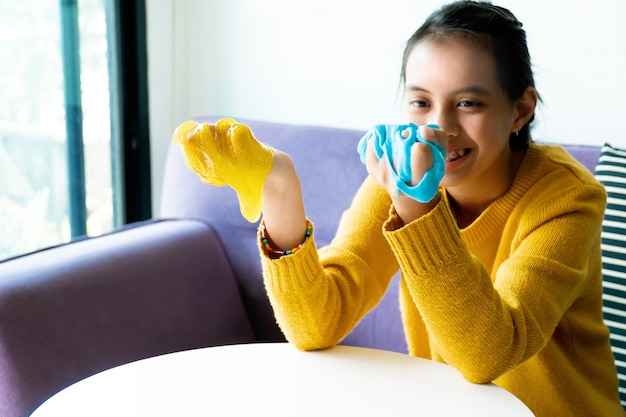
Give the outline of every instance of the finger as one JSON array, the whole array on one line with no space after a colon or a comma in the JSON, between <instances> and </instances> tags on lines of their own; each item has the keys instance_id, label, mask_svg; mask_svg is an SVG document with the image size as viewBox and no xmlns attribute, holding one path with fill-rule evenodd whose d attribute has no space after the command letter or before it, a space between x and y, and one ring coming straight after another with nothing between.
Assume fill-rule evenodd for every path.
<instances>
[{"instance_id":1,"label":"finger","mask_svg":"<svg viewBox=\"0 0 626 417\"><path fill-rule=\"evenodd\" d=\"M388 165L384 155L380 159L377 155L373 141L370 141L367 146L366 155L366 167L369 174L372 178L392 196L397 196L399 193L396 185L389 171Z\"/></svg>"},{"instance_id":2,"label":"finger","mask_svg":"<svg viewBox=\"0 0 626 417\"><path fill-rule=\"evenodd\" d=\"M215 129L217 133L218 136L222 136L226 137L230 128L234 125L238 124L237 123L234 119L228 118L220 118L215 125Z\"/></svg>"},{"instance_id":3,"label":"finger","mask_svg":"<svg viewBox=\"0 0 626 417\"><path fill-rule=\"evenodd\" d=\"M439 143L445 150L448 142L448 134L442 129L438 126L433 124L422 126L419 127L419 133L422 138L432 143Z\"/></svg>"},{"instance_id":4,"label":"finger","mask_svg":"<svg viewBox=\"0 0 626 417\"><path fill-rule=\"evenodd\" d=\"M194 130L198 125L198 123L190 120L183 123L178 126L174 132L172 136L172 140L174 144L178 145L182 145L187 138L188 134Z\"/></svg>"},{"instance_id":5,"label":"finger","mask_svg":"<svg viewBox=\"0 0 626 417\"><path fill-rule=\"evenodd\" d=\"M433 166L434 160L431 148L427 144L417 142L411 149L411 159L412 181L410 185L413 186L417 185L421 180L427 171Z\"/></svg>"},{"instance_id":6,"label":"finger","mask_svg":"<svg viewBox=\"0 0 626 417\"><path fill-rule=\"evenodd\" d=\"M216 154L215 141L213 138L213 126L206 123L200 124L193 121L189 121L180 125L173 134L173 139L174 143L182 147L184 161L187 166L196 173L203 182L219 186L226 185L226 182L216 173L213 158Z\"/></svg>"},{"instance_id":7,"label":"finger","mask_svg":"<svg viewBox=\"0 0 626 417\"><path fill-rule=\"evenodd\" d=\"M265 180L273 165L274 152L271 147L263 145L256 139L247 125L233 123L227 132L231 155L229 155L230 161L225 161L225 174L230 185L237 193L240 205L240 211L244 218L250 222L256 222L262 213L262 193Z\"/></svg>"}]
</instances>

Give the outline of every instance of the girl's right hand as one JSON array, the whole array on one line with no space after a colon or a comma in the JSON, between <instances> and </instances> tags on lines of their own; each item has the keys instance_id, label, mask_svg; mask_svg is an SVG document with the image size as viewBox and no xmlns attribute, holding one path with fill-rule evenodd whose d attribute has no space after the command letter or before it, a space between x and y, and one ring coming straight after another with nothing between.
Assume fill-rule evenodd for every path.
<instances>
[{"instance_id":1,"label":"girl's right hand","mask_svg":"<svg viewBox=\"0 0 626 417\"><path fill-rule=\"evenodd\" d=\"M421 203L399 191L396 180L390 171L386 157L379 158L375 149L375 145L371 139L367 145L365 157L365 164L368 172L389 194L393 202L396 212L405 225L427 213L438 203L440 196L438 191L431 201ZM408 185L415 186L421 181L427 171L433 166L434 160L431 146L425 143L418 142L410 147L409 157L412 178ZM445 150L447 146L448 136L444 130L426 126L420 126L419 133L423 139L432 143L438 143ZM397 158L393 158L393 169L398 173L399 167Z\"/></svg>"}]
</instances>

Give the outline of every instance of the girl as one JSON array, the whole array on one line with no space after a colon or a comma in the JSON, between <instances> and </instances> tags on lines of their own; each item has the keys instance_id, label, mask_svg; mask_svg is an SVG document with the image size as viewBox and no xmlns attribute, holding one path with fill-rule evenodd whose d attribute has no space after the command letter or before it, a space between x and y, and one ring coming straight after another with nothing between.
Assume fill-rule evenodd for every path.
<instances>
[{"instance_id":1,"label":"girl","mask_svg":"<svg viewBox=\"0 0 626 417\"><path fill-rule=\"evenodd\" d=\"M341 221L336 236L327 248L315 249L313 225L306 219L298 177L290 157L276 149L262 190L263 221L259 232L265 283L279 325L289 341L304 350L323 349L337 344L381 299L395 273L401 268L400 304L410 354L451 364L473 383L494 382L516 395L538 416L624 416L618 397L616 371L602 312L600 232L606 197L603 187L560 147L534 144L529 131L538 99L522 24L508 10L483 2L459 1L435 11L408 40L401 66L404 91L403 118L419 127L421 137L445 149L445 174L433 199L422 203L400 192L386 160L377 156L372 142L366 145L364 158L369 174ZM410 148L411 185L417 184L434 163L432 147L420 142Z\"/></svg>"}]
</instances>

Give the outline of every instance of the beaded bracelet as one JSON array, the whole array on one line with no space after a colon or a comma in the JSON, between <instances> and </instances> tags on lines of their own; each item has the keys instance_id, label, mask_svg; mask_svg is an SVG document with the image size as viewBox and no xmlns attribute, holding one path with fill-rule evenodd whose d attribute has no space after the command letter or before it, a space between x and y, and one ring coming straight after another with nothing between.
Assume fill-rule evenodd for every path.
<instances>
[{"instance_id":1,"label":"beaded bracelet","mask_svg":"<svg viewBox=\"0 0 626 417\"><path fill-rule=\"evenodd\" d=\"M268 240L266 232L265 224L266 223L262 222L260 227L262 244L265 251L268 255L272 255L276 257L293 254L300 250L310 237L312 233L312 224L307 218L307 223L305 235L303 242L297 246L291 249L283 250L277 250L272 248Z\"/></svg>"}]
</instances>

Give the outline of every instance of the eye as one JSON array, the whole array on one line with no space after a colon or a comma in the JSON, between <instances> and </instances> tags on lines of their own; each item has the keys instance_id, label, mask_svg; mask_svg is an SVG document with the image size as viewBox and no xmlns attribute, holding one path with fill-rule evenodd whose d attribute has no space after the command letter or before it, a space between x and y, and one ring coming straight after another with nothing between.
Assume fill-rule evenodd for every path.
<instances>
[{"instance_id":1,"label":"eye","mask_svg":"<svg viewBox=\"0 0 626 417\"><path fill-rule=\"evenodd\" d=\"M481 103L474 101L468 100L464 100L459 102L458 106L461 107L469 108L473 107L477 107L481 105Z\"/></svg>"},{"instance_id":2,"label":"eye","mask_svg":"<svg viewBox=\"0 0 626 417\"><path fill-rule=\"evenodd\" d=\"M410 99L408 102L409 106L414 107L420 108L429 106L428 105L428 103L426 101L417 99Z\"/></svg>"}]
</instances>

